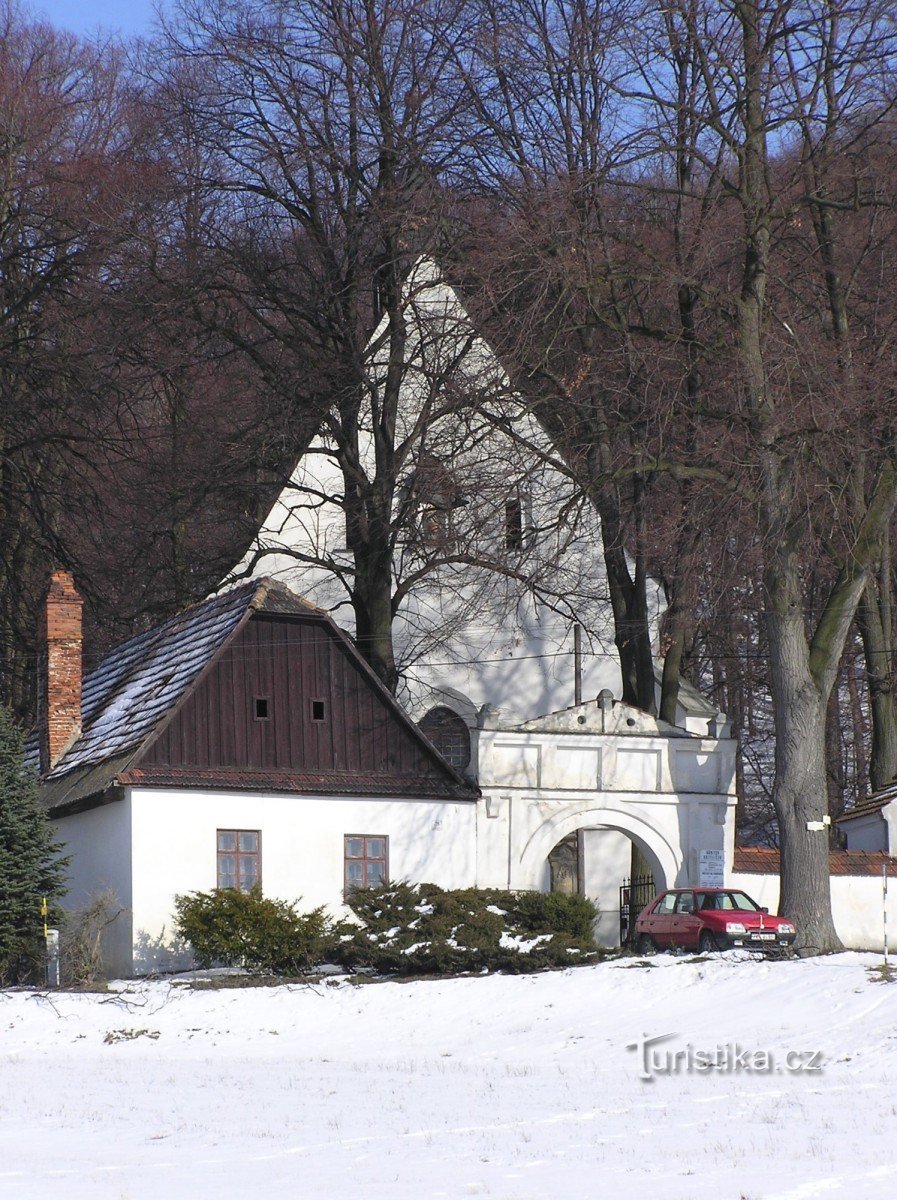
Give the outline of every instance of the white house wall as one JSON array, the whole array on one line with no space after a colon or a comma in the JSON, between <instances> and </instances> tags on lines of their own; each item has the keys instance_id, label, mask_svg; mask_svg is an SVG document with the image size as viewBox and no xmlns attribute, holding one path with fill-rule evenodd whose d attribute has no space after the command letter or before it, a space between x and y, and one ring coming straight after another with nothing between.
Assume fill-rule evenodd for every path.
<instances>
[{"instance_id":1,"label":"white house wall","mask_svg":"<svg viewBox=\"0 0 897 1200\"><path fill-rule=\"evenodd\" d=\"M846 832L848 849L852 850L872 852L888 850L888 827L883 812L873 812L863 817L859 817L844 823L841 828Z\"/></svg>"},{"instance_id":2,"label":"white house wall","mask_svg":"<svg viewBox=\"0 0 897 1200\"><path fill-rule=\"evenodd\" d=\"M132 924L132 866L131 805L127 792L122 791L116 800L100 807L56 820L53 825L70 859L68 869L68 891L63 900L63 908L73 913L85 908L104 894L109 893L112 910L118 913L103 934L104 967L110 974L129 974L131 966Z\"/></svg>"},{"instance_id":3,"label":"white house wall","mask_svg":"<svg viewBox=\"0 0 897 1200\"><path fill-rule=\"evenodd\" d=\"M261 877L265 895L299 903L301 910L324 905L334 914L347 914L342 898L345 835L387 836L389 875L395 879L426 880L446 887L469 886L476 876L476 805L470 802L370 799L142 788L131 789L135 968L138 972L171 964L173 899L179 893L210 890L217 886L216 832L219 828L261 831Z\"/></svg>"}]
</instances>

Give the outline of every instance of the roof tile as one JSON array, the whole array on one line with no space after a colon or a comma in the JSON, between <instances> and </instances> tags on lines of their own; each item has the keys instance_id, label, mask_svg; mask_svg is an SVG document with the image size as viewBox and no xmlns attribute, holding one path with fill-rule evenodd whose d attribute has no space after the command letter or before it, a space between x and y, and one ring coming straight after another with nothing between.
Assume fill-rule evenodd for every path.
<instances>
[{"instance_id":1,"label":"roof tile","mask_svg":"<svg viewBox=\"0 0 897 1200\"><path fill-rule=\"evenodd\" d=\"M266 594L267 582L253 581L193 605L153 629L134 636L110 652L84 679L82 693L82 734L43 779L51 781L77 769L96 764L142 744L178 702L244 616L253 601ZM37 738L33 734L28 743L29 760L35 764L37 756Z\"/></svg>"},{"instance_id":2,"label":"roof tile","mask_svg":"<svg viewBox=\"0 0 897 1200\"><path fill-rule=\"evenodd\" d=\"M897 858L882 852L850 851L831 851L829 855L829 868L831 876L880 876L885 866L889 877L897 877ZM757 847L735 847L733 866L735 872L766 874L777 874L780 869L779 851L775 848Z\"/></svg>"}]
</instances>

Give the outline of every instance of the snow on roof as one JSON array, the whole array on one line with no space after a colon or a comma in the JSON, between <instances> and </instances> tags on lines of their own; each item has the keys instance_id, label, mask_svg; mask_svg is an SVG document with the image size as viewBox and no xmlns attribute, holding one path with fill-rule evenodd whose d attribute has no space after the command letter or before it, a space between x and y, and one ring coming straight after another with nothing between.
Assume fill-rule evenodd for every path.
<instances>
[{"instance_id":1,"label":"snow on roof","mask_svg":"<svg viewBox=\"0 0 897 1200\"><path fill-rule=\"evenodd\" d=\"M111 651L82 681L82 735L43 778L47 782L120 756L129 749L137 750L177 705L250 610L320 615L320 610L300 599L282 585L264 578L245 583L189 607L162 624L133 637ZM37 765L37 733L32 733L26 750L30 764Z\"/></svg>"}]
</instances>

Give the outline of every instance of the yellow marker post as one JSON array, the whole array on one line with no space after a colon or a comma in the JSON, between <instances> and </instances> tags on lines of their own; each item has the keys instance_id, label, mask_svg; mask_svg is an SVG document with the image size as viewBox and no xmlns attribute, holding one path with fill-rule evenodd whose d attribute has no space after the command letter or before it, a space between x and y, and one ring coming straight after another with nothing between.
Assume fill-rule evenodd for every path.
<instances>
[{"instance_id":1,"label":"yellow marker post","mask_svg":"<svg viewBox=\"0 0 897 1200\"><path fill-rule=\"evenodd\" d=\"M43 897L41 902L40 913L43 920L43 929L45 940L48 936L48 928L47 924L48 908L46 897Z\"/></svg>"}]
</instances>

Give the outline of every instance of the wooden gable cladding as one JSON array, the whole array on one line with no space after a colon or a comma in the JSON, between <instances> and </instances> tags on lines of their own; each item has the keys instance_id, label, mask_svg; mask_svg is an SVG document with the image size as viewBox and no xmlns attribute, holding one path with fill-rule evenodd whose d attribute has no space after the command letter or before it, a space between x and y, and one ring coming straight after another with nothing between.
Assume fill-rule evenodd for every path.
<instances>
[{"instance_id":1,"label":"wooden gable cladding","mask_svg":"<svg viewBox=\"0 0 897 1200\"><path fill-rule=\"evenodd\" d=\"M212 771L289 773L347 778L386 777L419 783L424 791L457 787L450 775L434 757L327 620L256 612L224 647L196 687L138 761L142 772L165 767L206 769Z\"/></svg>"}]
</instances>

